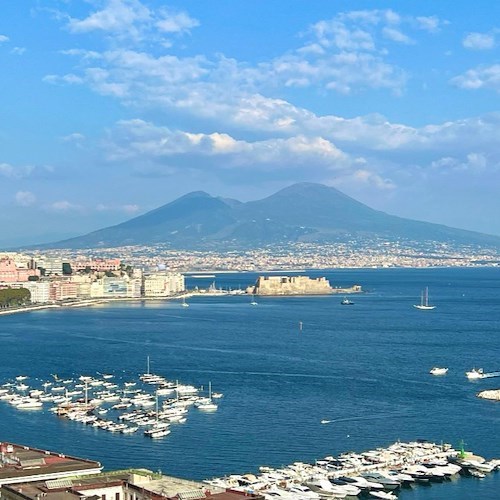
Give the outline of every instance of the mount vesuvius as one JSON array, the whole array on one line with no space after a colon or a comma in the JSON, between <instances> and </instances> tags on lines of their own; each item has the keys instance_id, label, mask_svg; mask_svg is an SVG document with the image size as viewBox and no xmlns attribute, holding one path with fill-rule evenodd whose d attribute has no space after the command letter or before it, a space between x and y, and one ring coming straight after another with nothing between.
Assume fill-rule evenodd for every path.
<instances>
[{"instance_id":1,"label":"mount vesuvius","mask_svg":"<svg viewBox=\"0 0 500 500\"><path fill-rule=\"evenodd\" d=\"M247 248L290 242L304 242L329 243L379 237L386 240L436 241L455 244L478 245L500 248L500 237L402 218L372 209L332 187L310 183L300 183L287 187L264 199L243 203L235 200L214 197L202 191L192 192L156 209L117 225L98 230L85 235L46 245L42 248L84 248L115 247L127 245L151 245L164 243L178 249Z\"/></svg>"}]
</instances>

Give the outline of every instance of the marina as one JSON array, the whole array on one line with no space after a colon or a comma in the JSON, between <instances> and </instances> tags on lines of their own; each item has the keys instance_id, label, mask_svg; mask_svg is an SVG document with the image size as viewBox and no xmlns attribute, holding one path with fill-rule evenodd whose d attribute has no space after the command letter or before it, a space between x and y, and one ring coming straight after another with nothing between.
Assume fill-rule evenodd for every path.
<instances>
[{"instance_id":1,"label":"marina","mask_svg":"<svg viewBox=\"0 0 500 500\"><path fill-rule=\"evenodd\" d=\"M462 449L457 451L451 444L438 444L422 440L411 442L397 442L385 448L379 448L359 453L351 452L343 453L337 457L328 456L311 464L298 462L279 468L261 466L258 474L232 474L224 477L207 480L207 484L245 493L260 494L267 500L278 498L302 500L307 499L336 499L366 497L388 499L396 499L401 489L454 480L460 475L482 478L487 474L500 469L500 459L486 460Z\"/></svg>"},{"instance_id":2,"label":"marina","mask_svg":"<svg viewBox=\"0 0 500 500\"><path fill-rule=\"evenodd\" d=\"M62 380L63 385L59 386L53 385L61 381L57 375L53 375L54 382L46 381L37 384L44 390L25 384L21 385L8 381L0 385L0 400L19 410L41 410L46 405L52 405L48 410L58 416L112 433L131 434L140 431L146 436L154 439L163 438L171 433L170 425L186 423L189 409L193 407L203 411L215 411L219 408L212 400L213 396L210 382L207 396L203 396L201 390L194 386L168 380L161 376L150 373L149 356L147 363L147 372L139 376L138 381L130 381L120 384L109 381L114 378L114 374L98 374L94 376L79 375L74 379ZM15 381L29 381L29 376L16 376ZM222 393L216 393L216 398L222 398ZM141 388L135 388L139 383Z\"/></svg>"}]
</instances>

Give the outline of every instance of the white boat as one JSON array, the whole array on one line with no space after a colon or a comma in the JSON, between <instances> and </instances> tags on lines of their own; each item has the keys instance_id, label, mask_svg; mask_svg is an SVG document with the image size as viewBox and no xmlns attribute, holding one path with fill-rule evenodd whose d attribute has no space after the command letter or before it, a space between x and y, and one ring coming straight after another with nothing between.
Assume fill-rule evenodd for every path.
<instances>
[{"instance_id":1,"label":"white boat","mask_svg":"<svg viewBox=\"0 0 500 500\"><path fill-rule=\"evenodd\" d=\"M466 373L466 377L469 379L479 379L484 378L484 372L482 368L478 369L473 368L471 371L467 372Z\"/></svg>"},{"instance_id":2,"label":"white boat","mask_svg":"<svg viewBox=\"0 0 500 500\"><path fill-rule=\"evenodd\" d=\"M322 424L327 424L331 422L331 420L328 420L324 419L319 422Z\"/></svg>"},{"instance_id":3,"label":"white boat","mask_svg":"<svg viewBox=\"0 0 500 500\"><path fill-rule=\"evenodd\" d=\"M354 305L354 302L350 300L346 297L341 301L341 305Z\"/></svg>"},{"instance_id":4,"label":"white boat","mask_svg":"<svg viewBox=\"0 0 500 500\"><path fill-rule=\"evenodd\" d=\"M436 306L432 305L429 305L428 298L428 287L427 287L422 291L421 296L421 300L420 304L414 304L414 307L420 310L430 310L435 309Z\"/></svg>"},{"instance_id":5,"label":"white boat","mask_svg":"<svg viewBox=\"0 0 500 500\"><path fill-rule=\"evenodd\" d=\"M189 307L189 305L186 301L184 296L182 299L182 301L181 306L184 307Z\"/></svg>"},{"instance_id":6,"label":"white boat","mask_svg":"<svg viewBox=\"0 0 500 500\"><path fill-rule=\"evenodd\" d=\"M255 299L255 295L252 295L252 302L251 300L250 305L254 306L258 305L258 303Z\"/></svg>"},{"instance_id":7,"label":"white boat","mask_svg":"<svg viewBox=\"0 0 500 500\"><path fill-rule=\"evenodd\" d=\"M448 368L437 367L433 367L430 371L429 373L433 375L444 375L448 372Z\"/></svg>"},{"instance_id":8,"label":"white boat","mask_svg":"<svg viewBox=\"0 0 500 500\"><path fill-rule=\"evenodd\" d=\"M202 402L196 407L200 410L205 411L215 411L219 408L218 407L215 403L213 403L212 399L211 382L209 382L209 395L207 400Z\"/></svg>"}]
</instances>

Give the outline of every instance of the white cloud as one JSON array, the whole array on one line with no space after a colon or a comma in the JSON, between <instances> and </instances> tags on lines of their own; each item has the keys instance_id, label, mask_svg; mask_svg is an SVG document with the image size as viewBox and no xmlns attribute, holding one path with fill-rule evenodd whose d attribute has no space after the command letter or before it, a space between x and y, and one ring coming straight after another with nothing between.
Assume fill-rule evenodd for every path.
<instances>
[{"instance_id":1,"label":"white cloud","mask_svg":"<svg viewBox=\"0 0 500 500\"><path fill-rule=\"evenodd\" d=\"M32 206L36 201L36 197L32 192L28 191L18 191L15 196L15 200L17 204L18 205L24 207Z\"/></svg>"},{"instance_id":2,"label":"white cloud","mask_svg":"<svg viewBox=\"0 0 500 500\"><path fill-rule=\"evenodd\" d=\"M468 90L474 90L484 88L491 89L500 92L500 64L496 64L489 66L481 66L467 71L463 74L455 77L451 79L451 83L461 88Z\"/></svg>"},{"instance_id":3,"label":"white cloud","mask_svg":"<svg viewBox=\"0 0 500 500\"><path fill-rule=\"evenodd\" d=\"M9 37L5 35L0 34L0 43L8 42L9 41Z\"/></svg>"},{"instance_id":4,"label":"white cloud","mask_svg":"<svg viewBox=\"0 0 500 500\"><path fill-rule=\"evenodd\" d=\"M448 24L448 21L444 21L440 20L437 16L420 16L415 18L418 28L427 31L431 33L435 33L439 31L442 25Z\"/></svg>"},{"instance_id":5,"label":"white cloud","mask_svg":"<svg viewBox=\"0 0 500 500\"><path fill-rule=\"evenodd\" d=\"M382 31L383 36L388 39L400 43L407 44L411 44L415 43L413 39L406 35L398 29L388 27L384 27Z\"/></svg>"},{"instance_id":6,"label":"white cloud","mask_svg":"<svg viewBox=\"0 0 500 500\"><path fill-rule=\"evenodd\" d=\"M25 178L31 175L34 171L36 167L30 166L17 166L17 167L7 163L0 163L0 176L2 176L11 179L20 179Z\"/></svg>"},{"instance_id":7,"label":"white cloud","mask_svg":"<svg viewBox=\"0 0 500 500\"><path fill-rule=\"evenodd\" d=\"M485 50L492 49L495 45L495 37L493 34L483 33L469 33L463 40L462 44L465 48L475 50Z\"/></svg>"},{"instance_id":8,"label":"white cloud","mask_svg":"<svg viewBox=\"0 0 500 500\"><path fill-rule=\"evenodd\" d=\"M97 30L109 32L120 33L126 32L130 35L137 35L136 23L144 22L150 19L150 10L137 0L106 0L104 9L93 12L84 19L79 19L71 18L67 26L70 31L74 33L83 33Z\"/></svg>"},{"instance_id":9,"label":"white cloud","mask_svg":"<svg viewBox=\"0 0 500 500\"><path fill-rule=\"evenodd\" d=\"M156 22L156 26L161 32L170 33L180 33L189 32L190 29L197 27L200 25L199 21L191 17L186 12L171 12L165 9L161 10L160 18Z\"/></svg>"},{"instance_id":10,"label":"white cloud","mask_svg":"<svg viewBox=\"0 0 500 500\"><path fill-rule=\"evenodd\" d=\"M74 74L68 74L60 76L61 75L55 75L51 74L43 77L41 81L52 84L80 84L84 83L84 79Z\"/></svg>"},{"instance_id":11,"label":"white cloud","mask_svg":"<svg viewBox=\"0 0 500 500\"><path fill-rule=\"evenodd\" d=\"M61 200L51 203L47 208L50 210L58 212L65 212L80 211L82 210L82 206L77 204L74 204L66 200Z\"/></svg>"},{"instance_id":12,"label":"white cloud","mask_svg":"<svg viewBox=\"0 0 500 500\"><path fill-rule=\"evenodd\" d=\"M26 52L26 48L24 47L14 47L11 51L12 54L18 55L22 55Z\"/></svg>"},{"instance_id":13,"label":"white cloud","mask_svg":"<svg viewBox=\"0 0 500 500\"><path fill-rule=\"evenodd\" d=\"M186 12L163 8L156 10L147 6L139 0L104 0L100 9L92 12L86 17L79 19L70 17L66 28L72 33L78 34L99 31L123 41L127 40L133 42L140 43L145 40L158 42L163 45L170 45L171 41L163 39L163 35L177 35L189 33L191 29L200 25L199 21L189 16Z\"/></svg>"}]
</instances>

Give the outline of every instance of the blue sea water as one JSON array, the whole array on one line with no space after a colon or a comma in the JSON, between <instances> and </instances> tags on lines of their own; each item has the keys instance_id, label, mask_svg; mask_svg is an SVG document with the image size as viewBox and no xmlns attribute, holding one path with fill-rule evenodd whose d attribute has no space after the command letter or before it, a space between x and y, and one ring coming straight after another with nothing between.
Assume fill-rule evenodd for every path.
<instances>
[{"instance_id":1,"label":"blue sea water","mask_svg":"<svg viewBox=\"0 0 500 500\"><path fill-rule=\"evenodd\" d=\"M479 390L500 387L500 378L469 382L463 372L477 366L489 371L500 370L500 269L388 269L312 271L309 276L326 276L334 286L361 284L366 292L353 298L354 306L340 306L340 296L310 297L258 298L258 306L251 306L247 296L192 297L189 308L180 307L179 301L125 302L80 309L47 310L0 317L0 382L21 374L44 380L54 373L62 377L109 372L126 381L146 370L146 357L151 356L151 370L168 378L206 387L211 380L214 390L225 393L215 414L191 411L186 424L176 426L166 439L155 441L136 435L116 435L56 417L47 411L16 411L6 404L0 403L0 439L99 460L107 470L128 467L142 467L192 479L256 471L260 465L280 466L296 461L309 461L351 450L361 451L401 441L421 438L458 445L462 439L467 448L487 458L500 457L500 404L474 397ZM500 473L495 473L482 480L467 478L401 492L400 499L499 499ZM245 286L255 281L256 274L217 274L216 286ZM425 285L429 287L430 301L438 306L434 311L419 311L412 307ZM434 365L450 367L447 376L435 378L427 373ZM187 284L207 287L211 280L190 279ZM332 421L322 426L321 419Z\"/></svg>"}]
</instances>

